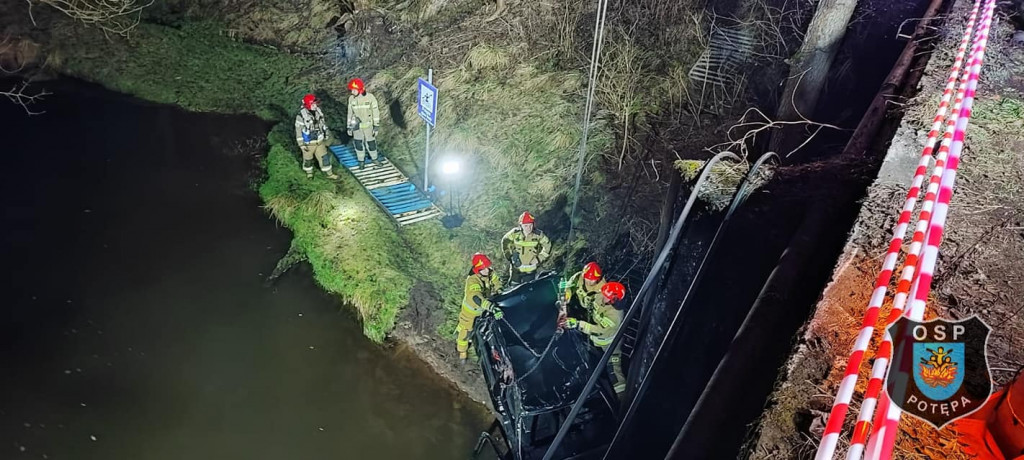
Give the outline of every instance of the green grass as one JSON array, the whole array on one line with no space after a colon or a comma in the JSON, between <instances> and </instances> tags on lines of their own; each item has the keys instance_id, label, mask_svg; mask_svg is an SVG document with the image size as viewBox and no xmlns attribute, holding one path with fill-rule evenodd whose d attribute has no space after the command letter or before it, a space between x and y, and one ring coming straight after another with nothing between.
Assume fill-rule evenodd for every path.
<instances>
[{"instance_id":1,"label":"green grass","mask_svg":"<svg viewBox=\"0 0 1024 460\"><path fill-rule=\"evenodd\" d=\"M498 263L499 239L525 208L539 214L571 187L578 143L583 79L578 73L540 71L517 56L515 50L479 45L460 68L436 69L436 81L441 91L440 119L433 147L438 156L458 152L469 167L462 187L466 200L466 224L450 231L434 220L399 229L347 172L338 170L343 179L332 183L319 174L309 181L299 166L299 153L291 132L292 118L301 95L315 88L331 124L340 127L344 116L344 82L322 73L307 59L266 48L243 44L222 36L214 23L185 23L178 27L141 24L131 42L110 41L94 31L77 28L55 32L55 51L61 56L59 70L147 100L178 105L189 110L254 114L279 123L268 133L267 180L258 190L269 214L294 233L294 245L305 253L320 285L357 308L367 337L381 343L394 327L414 285L426 283L440 299L446 318L436 329L444 337L453 334L470 254L482 250ZM386 106L393 97L402 101L407 130L396 127L386 109L381 148L407 172L420 171L424 129L415 112L415 80L424 70L400 63L370 77L371 87ZM590 150L595 156L611 145L612 136L600 121L592 131ZM598 183L603 179L592 165L587 180Z\"/></svg>"},{"instance_id":2,"label":"green grass","mask_svg":"<svg viewBox=\"0 0 1024 460\"><path fill-rule=\"evenodd\" d=\"M101 83L109 88L156 102L174 104L193 111L257 114L266 119L279 119L296 107L302 94L310 90L314 83L310 77L300 77L313 65L307 59L266 48L243 44L221 35L216 24L204 23L185 23L179 28L144 23L139 25L131 41L109 40L95 30L77 27L57 28L54 32L54 50L61 56L59 70L66 74Z\"/></svg>"},{"instance_id":3,"label":"green grass","mask_svg":"<svg viewBox=\"0 0 1024 460\"><path fill-rule=\"evenodd\" d=\"M307 180L296 162L296 153L285 145L273 144L267 157L268 179L259 190L269 212L282 223L293 231L295 243L306 255L314 270L317 282L325 289L339 295L357 308L363 320L364 334L380 343L394 326L401 307L407 304L413 280L403 268L410 265L408 252L399 250L404 243L392 224L353 180L347 176L337 185L318 175L314 180ZM275 130L288 128L280 125Z\"/></svg>"},{"instance_id":4,"label":"green grass","mask_svg":"<svg viewBox=\"0 0 1024 460\"><path fill-rule=\"evenodd\" d=\"M466 165L461 186L466 202L465 214L473 224L486 231L499 232L512 226L517 215L524 210L538 212L549 206L556 196L570 191L574 178L580 133L581 97L585 83L580 74L573 72L543 72L526 63L511 64L510 51L482 45L470 52L465 66L434 73L439 92L438 124L432 139L433 156L458 155ZM410 123L407 131L385 130L382 139L390 154L402 165L409 169L423 162L424 127L412 105L404 105L404 117ZM422 69L396 66L377 76L375 81L403 100L415 101L416 79L424 73ZM588 148L591 158L608 149L613 140L604 121L596 121ZM603 182L595 162L591 159L587 173L590 182Z\"/></svg>"}]
</instances>

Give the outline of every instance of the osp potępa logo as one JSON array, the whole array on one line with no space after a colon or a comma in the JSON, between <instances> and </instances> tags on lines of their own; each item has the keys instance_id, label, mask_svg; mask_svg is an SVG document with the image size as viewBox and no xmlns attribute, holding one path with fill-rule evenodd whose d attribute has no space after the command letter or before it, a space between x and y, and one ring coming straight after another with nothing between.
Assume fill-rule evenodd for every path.
<instances>
[{"instance_id":1,"label":"osp pot\u0119pa logo","mask_svg":"<svg viewBox=\"0 0 1024 460\"><path fill-rule=\"evenodd\" d=\"M893 354L886 382L886 389L892 402L904 411L940 428L954 420L966 416L983 406L991 392L992 385L987 358L985 351L990 328L975 315L965 320L953 321L938 319L927 322L919 322L903 317L889 327L888 331L893 340Z\"/></svg>"}]
</instances>

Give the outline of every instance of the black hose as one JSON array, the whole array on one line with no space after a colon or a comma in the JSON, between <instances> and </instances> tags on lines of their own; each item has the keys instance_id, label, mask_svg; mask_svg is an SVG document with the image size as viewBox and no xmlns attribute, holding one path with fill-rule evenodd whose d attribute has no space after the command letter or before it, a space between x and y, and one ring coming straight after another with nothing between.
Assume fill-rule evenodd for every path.
<instances>
[{"instance_id":1,"label":"black hose","mask_svg":"<svg viewBox=\"0 0 1024 460\"><path fill-rule=\"evenodd\" d=\"M619 325L627 324L638 310L637 304L651 286L668 257L676 242L688 215L697 197L697 192L706 180L715 164L725 158L730 158L738 162L740 158L730 152L722 152L708 161L690 194L689 199L675 222L667 244L663 247L640 289ZM570 427L605 368L613 352L621 343L624 337L625 327L620 327L611 343L606 349L572 408L566 419L561 425L557 434L545 453L542 460L551 460L556 450L567 434Z\"/></svg>"},{"instance_id":2,"label":"black hose","mask_svg":"<svg viewBox=\"0 0 1024 460\"><path fill-rule=\"evenodd\" d=\"M707 250L697 267L693 278L690 283L670 324L666 329L665 335L662 339L651 363L648 369L653 369L661 353L674 337L673 333L680 319L684 317L691 297L703 274L705 265L715 250L720 235L733 214L752 191L752 183L756 173L764 163L773 158L778 159L776 153L770 152L763 155L751 166L734 195L729 208L712 238ZM625 433L648 387L647 373L643 376L633 396L616 433L611 442L611 446L615 445Z\"/></svg>"},{"instance_id":3,"label":"black hose","mask_svg":"<svg viewBox=\"0 0 1024 460\"><path fill-rule=\"evenodd\" d=\"M732 405L762 391L743 384L743 394L738 396L735 388L731 391L724 390L719 386L743 381L741 372L748 368L744 363L765 359L771 346L789 348L789 341L778 341L766 346L767 341L764 331L777 331L781 315L771 309L785 297L780 294L791 290L794 284L802 281L806 278L801 271L818 246L814 236L819 233L827 218L824 208L820 206L806 217L766 281L761 291L734 337L726 353L720 361L672 444L665 458L682 458L683 443L688 439L701 445L693 451L705 452L712 447L707 445L708 439L694 440L695 431L716 431L724 417L735 417L736 413L705 415L701 421L701 427L696 425L697 418L711 407L721 407L723 398L728 398ZM716 441L727 435L723 433L714 440Z\"/></svg>"}]
</instances>

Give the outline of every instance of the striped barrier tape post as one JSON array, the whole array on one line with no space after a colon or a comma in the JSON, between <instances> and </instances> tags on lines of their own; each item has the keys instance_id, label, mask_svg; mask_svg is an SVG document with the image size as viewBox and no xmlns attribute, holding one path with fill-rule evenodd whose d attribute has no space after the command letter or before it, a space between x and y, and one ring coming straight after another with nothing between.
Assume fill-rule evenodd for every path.
<instances>
[{"instance_id":1,"label":"striped barrier tape post","mask_svg":"<svg viewBox=\"0 0 1024 460\"><path fill-rule=\"evenodd\" d=\"M902 270L890 313L885 323L886 327L897 321L904 312L910 290L925 237L925 233L929 223L953 139L958 117L967 88L970 72L963 72L954 102L951 115L947 121L942 143L935 158L935 164L910 247ZM871 418L878 401L892 354L892 338L886 332L877 352L871 375L851 441L851 445L847 455L847 460L860 460L872 425ZM973 63L979 48L973 45L969 62Z\"/></svg>"},{"instance_id":2,"label":"striped barrier tape post","mask_svg":"<svg viewBox=\"0 0 1024 460\"><path fill-rule=\"evenodd\" d=\"M816 460L823 460L833 458L848 408L854 392L863 357L868 347L894 270L913 211L916 206L929 161L931 157L957 81L960 74L967 48L970 43L981 0L976 0L966 26L966 30L959 46L935 117L924 148L902 211L896 226L886 255L883 260L882 268L877 276L874 289L863 319L861 328L850 355L843 379L839 388L816 455Z\"/></svg>"},{"instance_id":3,"label":"striped barrier tape post","mask_svg":"<svg viewBox=\"0 0 1024 460\"><path fill-rule=\"evenodd\" d=\"M965 137L988 39L995 6L995 0L987 0L986 9L979 28L976 55L970 67L970 74L962 106L958 118L952 144L950 148L948 165L942 175L939 193L926 236L923 254L919 262L918 275L912 288L909 317L919 321L923 318L928 295L929 295L950 202L964 144ZM881 433L875 436L874 443L881 443L876 449L868 447L870 452L877 454L878 460L890 460L895 444L897 427L902 411L890 401Z\"/></svg>"}]
</instances>

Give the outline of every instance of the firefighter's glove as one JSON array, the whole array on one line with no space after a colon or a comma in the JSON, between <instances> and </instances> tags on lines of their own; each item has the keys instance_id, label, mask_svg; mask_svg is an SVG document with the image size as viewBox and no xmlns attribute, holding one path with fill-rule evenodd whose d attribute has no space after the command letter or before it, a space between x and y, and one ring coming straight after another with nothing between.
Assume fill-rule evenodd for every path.
<instances>
[{"instance_id":1,"label":"firefighter's glove","mask_svg":"<svg viewBox=\"0 0 1024 460\"><path fill-rule=\"evenodd\" d=\"M504 315L503 311L499 308L496 307L492 309L492 313L495 319L498 320L502 319Z\"/></svg>"},{"instance_id":2,"label":"firefighter's glove","mask_svg":"<svg viewBox=\"0 0 1024 460\"><path fill-rule=\"evenodd\" d=\"M350 137L354 136L353 135L353 131L352 129L348 129L347 131L347 135Z\"/></svg>"},{"instance_id":3,"label":"firefighter's glove","mask_svg":"<svg viewBox=\"0 0 1024 460\"><path fill-rule=\"evenodd\" d=\"M511 256L510 259L511 265L514 267L519 267L522 265L520 256L518 252L519 251L513 251Z\"/></svg>"},{"instance_id":4,"label":"firefighter's glove","mask_svg":"<svg viewBox=\"0 0 1024 460\"><path fill-rule=\"evenodd\" d=\"M577 319L573 318L569 317L571 318L567 318L565 322L566 328L571 329L577 329L579 325Z\"/></svg>"},{"instance_id":5,"label":"firefighter's glove","mask_svg":"<svg viewBox=\"0 0 1024 460\"><path fill-rule=\"evenodd\" d=\"M377 136L379 132L379 126L374 126L372 130L372 132L373 136Z\"/></svg>"},{"instance_id":6,"label":"firefighter's glove","mask_svg":"<svg viewBox=\"0 0 1024 460\"><path fill-rule=\"evenodd\" d=\"M569 289L572 285L568 281L563 278L559 280L558 289L561 290L565 290Z\"/></svg>"}]
</instances>

